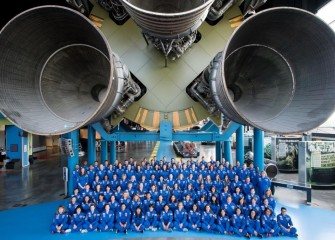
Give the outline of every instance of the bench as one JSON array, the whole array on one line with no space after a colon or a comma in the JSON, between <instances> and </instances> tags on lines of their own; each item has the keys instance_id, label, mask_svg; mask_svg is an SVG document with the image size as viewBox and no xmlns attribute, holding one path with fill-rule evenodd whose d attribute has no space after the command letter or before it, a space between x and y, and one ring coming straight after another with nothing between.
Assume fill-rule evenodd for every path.
<instances>
[{"instance_id":1,"label":"bench","mask_svg":"<svg viewBox=\"0 0 335 240\"><path fill-rule=\"evenodd\" d=\"M272 179L271 184L271 189L274 194L275 191L274 187L281 187L290 189L294 189L298 190L305 191L307 196L306 204L309 205L311 204L312 196L312 189L310 184L303 184L295 182L288 181L280 179Z\"/></svg>"}]
</instances>

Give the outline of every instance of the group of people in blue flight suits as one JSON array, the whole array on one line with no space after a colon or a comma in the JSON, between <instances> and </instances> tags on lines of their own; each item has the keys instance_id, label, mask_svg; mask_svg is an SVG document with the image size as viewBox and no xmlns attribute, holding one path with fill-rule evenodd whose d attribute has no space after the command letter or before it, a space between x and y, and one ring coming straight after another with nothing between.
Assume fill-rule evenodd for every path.
<instances>
[{"instance_id":1,"label":"group of people in blue flight suits","mask_svg":"<svg viewBox=\"0 0 335 240\"><path fill-rule=\"evenodd\" d=\"M281 214L275 215L276 201L270 190L271 182L265 171L259 172L251 163L248 168L246 164L233 166L227 162L214 161L212 157L207 162L204 157L196 162L191 159L185 162L177 162L173 157L169 163L165 158L159 161L152 158L150 162L145 158L139 163L131 157L123 163L116 161L114 165L106 161L100 164L96 161L92 166L85 161L82 166L78 165L72 174L74 186L74 191L67 206L59 206L54 216L50 229L52 233L104 231L112 231L125 233L129 230L142 233L146 230L155 231L159 229L165 231L203 231L211 233L232 234L249 238L253 236L266 237L282 235L296 237L297 231L285 209L281 207Z\"/></svg>"}]
</instances>

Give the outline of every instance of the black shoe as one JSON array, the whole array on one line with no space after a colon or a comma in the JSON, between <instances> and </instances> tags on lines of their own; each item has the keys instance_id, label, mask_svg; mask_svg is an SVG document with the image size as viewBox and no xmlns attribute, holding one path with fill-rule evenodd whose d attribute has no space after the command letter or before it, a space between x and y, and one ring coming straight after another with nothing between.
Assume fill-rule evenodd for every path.
<instances>
[{"instance_id":1,"label":"black shoe","mask_svg":"<svg viewBox=\"0 0 335 240\"><path fill-rule=\"evenodd\" d=\"M124 233L127 234L127 229L126 230L125 228Z\"/></svg>"},{"instance_id":2,"label":"black shoe","mask_svg":"<svg viewBox=\"0 0 335 240\"><path fill-rule=\"evenodd\" d=\"M259 239L260 238L263 238L263 235L262 234L258 234Z\"/></svg>"},{"instance_id":3,"label":"black shoe","mask_svg":"<svg viewBox=\"0 0 335 240\"><path fill-rule=\"evenodd\" d=\"M144 233L144 230L141 230L140 233Z\"/></svg>"},{"instance_id":4,"label":"black shoe","mask_svg":"<svg viewBox=\"0 0 335 240\"><path fill-rule=\"evenodd\" d=\"M247 235L243 235L248 239L250 239L251 238L249 234L245 234Z\"/></svg>"},{"instance_id":5,"label":"black shoe","mask_svg":"<svg viewBox=\"0 0 335 240\"><path fill-rule=\"evenodd\" d=\"M297 237L298 237L298 233L297 235L296 233L292 236Z\"/></svg>"}]
</instances>

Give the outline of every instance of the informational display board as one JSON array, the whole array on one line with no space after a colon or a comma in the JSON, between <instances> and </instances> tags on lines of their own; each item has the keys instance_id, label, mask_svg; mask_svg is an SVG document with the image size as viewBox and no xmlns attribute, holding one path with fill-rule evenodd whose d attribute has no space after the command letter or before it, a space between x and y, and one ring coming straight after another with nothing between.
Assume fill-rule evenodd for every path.
<instances>
[{"instance_id":1,"label":"informational display board","mask_svg":"<svg viewBox=\"0 0 335 240\"><path fill-rule=\"evenodd\" d=\"M299 149L299 153L301 153L301 157L299 154L299 161L305 161L306 173L306 181L309 182L313 186L335 186L335 141L307 141L300 144Z\"/></svg>"},{"instance_id":2,"label":"informational display board","mask_svg":"<svg viewBox=\"0 0 335 240\"><path fill-rule=\"evenodd\" d=\"M272 160L276 161L277 166L279 171L284 172L298 172L299 165L298 162L298 144L301 140L301 138L297 138L289 137L291 138L283 137L273 137L272 140L273 151L272 152Z\"/></svg>"}]
</instances>

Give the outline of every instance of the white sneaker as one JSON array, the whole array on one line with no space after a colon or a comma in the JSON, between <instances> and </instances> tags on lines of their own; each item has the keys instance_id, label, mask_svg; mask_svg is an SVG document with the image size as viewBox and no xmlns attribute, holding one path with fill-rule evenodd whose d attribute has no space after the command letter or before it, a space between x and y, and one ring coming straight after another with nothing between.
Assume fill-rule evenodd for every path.
<instances>
[{"instance_id":1,"label":"white sneaker","mask_svg":"<svg viewBox=\"0 0 335 240\"><path fill-rule=\"evenodd\" d=\"M153 233L154 232L157 231L157 228L152 228Z\"/></svg>"},{"instance_id":2,"label":"white sneaker","mask_svg":"<svg viewBox=\"0 0 335 240\"><path fill-rule=\"evenodd\" d=\"M71 231L71 229L67 229L66 228L65 233L70 233Z\"/></svg>"},{"instance_id":3,"label":"white sneaker","mask_svg":"<svg viewBox=\"0 0 335 240\"><path fill-rule=\"evenodd\" d=\"M82 229L81 232L82 233L86 233L89 232L85 229Z\"/></svg>"},{"instance_id":4,"label":"white sneaker","mask_svg":"<svg viewBox=\"0 0 335 240\"><path fill-rule=\"evenodd\" d=\"M186 228L181 229L184 231L182 232L188 232L188 229Z\"/></svg>"}]
</instances>

